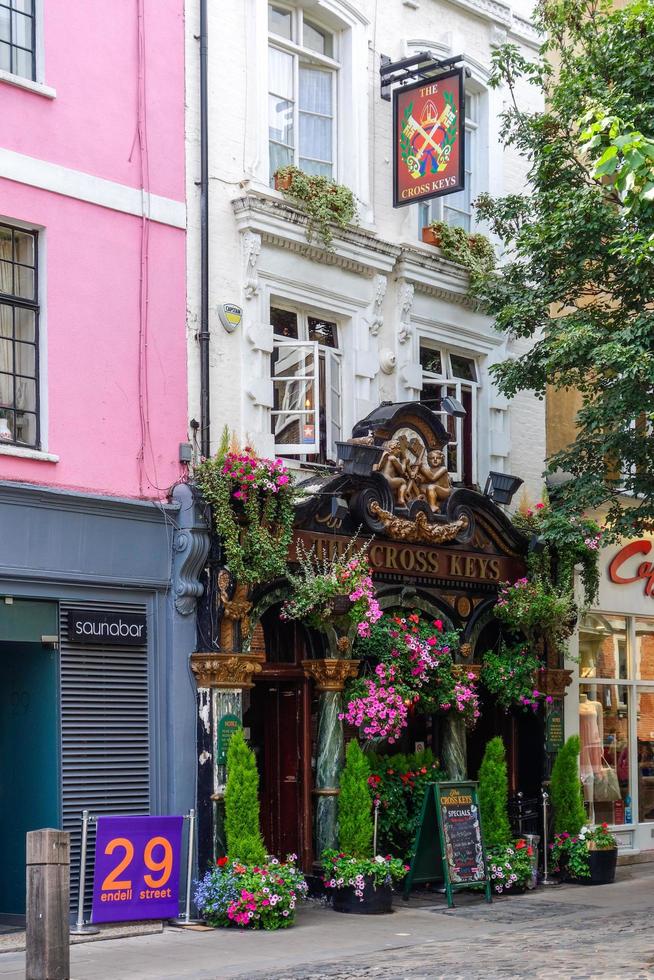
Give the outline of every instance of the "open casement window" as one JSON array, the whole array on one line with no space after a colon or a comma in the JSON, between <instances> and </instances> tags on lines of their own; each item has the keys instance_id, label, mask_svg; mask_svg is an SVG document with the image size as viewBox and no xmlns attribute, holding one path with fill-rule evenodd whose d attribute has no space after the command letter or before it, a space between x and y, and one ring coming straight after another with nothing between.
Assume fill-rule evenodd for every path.
<instances>
[{"instance_id":1,"label":"open casement window","mask_svg":"<svg viewBox=\"0 0 654 980\"><path fill-rule=\"evenodd\" d=\"M462 191L436 198L418 205L419 213L419 232L433 221L444 221L451 226L461 227L468 233L475 231L475 219L472 204L482 191L486 190L488 183L488 174L483 166L482 155L480 151L480 135L482 92L471 91L466 85L465 98L465 186Z\"/></svg>"},{"instance_id":2,"label":"open casement window","mask_svg":"<svg viewBox=\"0 0 654 980\"><path fill-rule=\"evenodd\" d=\"M336 58L337 36L316 22L302 10L271 2L268 6L269 45L268 53L269 101L269 148L270 178L280 166L295 165L307 173L335 177L336 105L337 72L339 64Z\"/></svg>"},{"instance_id":3,"label":"open casement window","mask_svg":"<svg viewBox=\"0 0 654 980\"><path fill-rule=\"evenodd\" d=\"M284 456L298 455L303 461L326 463L336 462L336 442L342 438L342 353L339 347L339 324L301 308L291 309L271 305L270 316L274 338L274 348L271 361L274 398L272 425L276 452Z\"/></svg>"},{"instance_id":4,"label":"open casement window","mask_svg":"<svg viewBox=\"0 0 654 980\"><path fill-rule=\"evenodd\" d=\"M272 357L273 402L272 417L272 431L275 441L275 452L285 456L292 454L317 454L319 450L319 439L318 408L319 404L318 383L318 344L310 341L276 341Z\"/></svg>"},{"instance_id":5,"label":"open casement window","mask_svg":"<svg viewBox=\"0 0 654 980\"><path fill-rule=\"evenodd\" d=\"M478 372L477 364L473 356L457 353L423 341L420 345L420 357L423 379L420 401L436 414L448 432L450 438L446 449L447 466L453 480L470 487L477 483L476 447ZM462 404L466 414L464 418L459 418L447 413L443 407L443 399L448 395Z\"/></svg>"}]
</instances>

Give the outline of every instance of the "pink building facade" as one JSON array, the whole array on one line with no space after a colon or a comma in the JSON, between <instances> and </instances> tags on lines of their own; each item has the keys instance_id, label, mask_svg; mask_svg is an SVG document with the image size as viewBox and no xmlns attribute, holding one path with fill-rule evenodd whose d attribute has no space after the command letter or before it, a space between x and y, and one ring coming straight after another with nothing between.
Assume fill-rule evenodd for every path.
<instances>
[{"instance_id":1,"label":"pink building facade","mask_svg":"<svg viewBox=\"0 0 654 980\"><path fill-rule=\"evenodd\" d=\"M72 831L74 896L81 813L183 813L194 801L195 690L188 668L188 654L195 649L195 601L200 589L197 576L207 550L205 529L186 482L179 445L187 442L184 107L184 0L112 0L111 4L74 0L0 0L0 539L0 898L0 918L20 917L24 910L24 832L47 825Z\"/></svg>"}]
</instances>

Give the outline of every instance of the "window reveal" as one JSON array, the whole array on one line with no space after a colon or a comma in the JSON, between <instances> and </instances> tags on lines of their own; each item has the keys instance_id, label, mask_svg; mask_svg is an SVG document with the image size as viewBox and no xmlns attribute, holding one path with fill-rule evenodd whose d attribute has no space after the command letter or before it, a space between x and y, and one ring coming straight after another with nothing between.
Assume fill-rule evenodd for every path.
<instances>
[{"instance_id":1,"label":"window reveal","mask_svg":"<svg viewBox=\"0 0 654 980\"><path fill-rule=\"evenodd\" d=\"M34 0L0 0L0 69L31 80L35 80L35 19Z\"/></svg>"}]
</instances>

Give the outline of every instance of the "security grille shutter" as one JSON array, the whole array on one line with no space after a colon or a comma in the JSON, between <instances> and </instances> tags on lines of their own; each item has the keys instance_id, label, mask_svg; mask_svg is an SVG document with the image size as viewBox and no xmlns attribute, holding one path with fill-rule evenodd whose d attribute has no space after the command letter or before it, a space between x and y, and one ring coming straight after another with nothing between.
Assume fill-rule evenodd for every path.
<instances>
[{"instance_id":1,"label":"security grille shutter","mask_svg":"<svg viewBox=\"0 0 654 980\"><path fill-rule=\"evenodd\" d=\"M60 656L62 787L62 828L71 833L71 907L76 908L78 900L82 810L87 809L94 815L109 814L148 814L150 810L149 780L148 687L147 645L123 647L92 642L84 646L68 643L68 615L73 611L100 610L119 614L147 612L145 606L133 604L71 604L60 606L61 633ZM89 826L86 887L87 911L90 907L95 840L95 824Z\"/></svg>"}]
</instances>

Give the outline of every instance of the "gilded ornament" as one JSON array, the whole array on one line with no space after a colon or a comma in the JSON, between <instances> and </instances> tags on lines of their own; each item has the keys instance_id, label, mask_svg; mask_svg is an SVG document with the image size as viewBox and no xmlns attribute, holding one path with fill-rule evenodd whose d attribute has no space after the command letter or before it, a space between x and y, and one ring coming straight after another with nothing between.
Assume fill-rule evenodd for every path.
<instances>
[{"instance_id":1,"label":"gilded ornament","mask_svg":"<svg viewBox=\"0 0 654 980\"><path fill-rule=\"evenodd\" d=\"M357 676L360 664L360 660L346 659L325 658L316 660L306 659L301 662L306 675L313 678L319 691L342 691L347 680Z\"/></svg>"}]
</instances>

